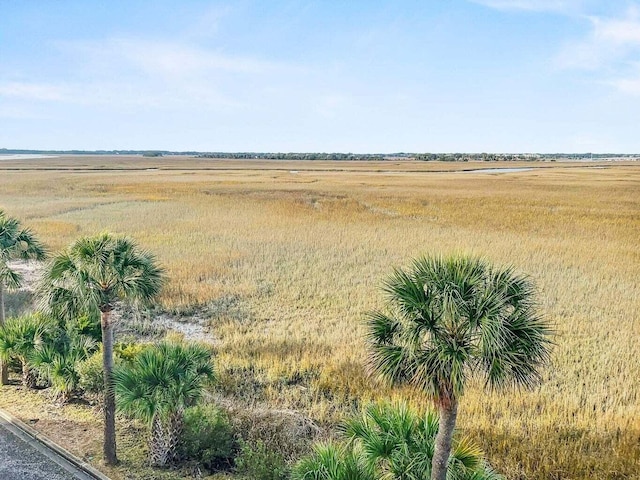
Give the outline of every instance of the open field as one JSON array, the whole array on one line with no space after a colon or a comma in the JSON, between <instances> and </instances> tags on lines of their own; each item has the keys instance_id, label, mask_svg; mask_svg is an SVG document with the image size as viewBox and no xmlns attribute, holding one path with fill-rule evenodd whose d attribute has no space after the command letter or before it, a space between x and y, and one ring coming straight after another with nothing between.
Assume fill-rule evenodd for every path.
<instances>
[{"instance_id":1,"label":"open field","mask_svg":"<svg viewBox=\"0 0 640 480\"><path fill-rule=\"evenodd\" d=\"M458 426L482 444L491 463L510 478L535 479L640 478L640 363L637 356L640 333L640 163L600 163L451 164L410 162L259 162L174 158L162 159L85 157L0 162L0 207L30 226L53 249L61 248L78 236L104 230L129 234L158 255L171 277L161 301L166 310L185 313L202 312L209 317L223 393L246 401L305 412L321 424L331 425L360 402L392 394L369 381L364 370L363 313L383 305L379 285L391 269L422 253L462 251L480 254L497 263L510 263L532 276L539 288L542 309L558 330L552 363L540 388L532 392L485 393L475 386L462 400ZM535 167L530 171L502 174L451 172L458 169L497 167Z\"/></svg>"}]
</instances>

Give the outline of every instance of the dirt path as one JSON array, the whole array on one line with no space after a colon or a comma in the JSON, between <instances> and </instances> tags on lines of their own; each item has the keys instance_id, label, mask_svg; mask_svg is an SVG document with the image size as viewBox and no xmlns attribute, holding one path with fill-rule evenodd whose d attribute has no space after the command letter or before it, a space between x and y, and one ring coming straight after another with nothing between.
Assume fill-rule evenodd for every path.
<instances>
[{"instance_id":1,"label":"dirt path","mask_svg":"<svg viewBox=\"0 0 640 480\"><path fill-rule=\"evenodd\" d=\"M213 337L209 332L208 321L204 316L197 313L187 316L181 316L171 315L164 313L159 313L149 320L148 326L157 331L173 331L182 334L186 339L199 341L209 343L213 343ZM27 261L12 261L7 263L9 267L23 276L23 284L22 288L12 294L26 293L25 297L29 302L42 273L44 266L43 262ZM122 322L129 322L131 319L123 317ZM25 305L23 309L28 310L29 306Z\"/></svg>"}]
</instances>

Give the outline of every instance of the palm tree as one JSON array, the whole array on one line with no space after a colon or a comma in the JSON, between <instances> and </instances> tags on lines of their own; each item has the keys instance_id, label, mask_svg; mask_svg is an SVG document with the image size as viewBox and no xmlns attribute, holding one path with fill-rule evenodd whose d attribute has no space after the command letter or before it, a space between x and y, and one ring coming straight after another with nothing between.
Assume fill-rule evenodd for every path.
<instances>
[{"instance_id":1,"label":"palm tree","mask_svg":"<svg viewBox=\"0 0 640 480\"><path fill-rule=\"evenodd\" d=\"M62 334L56 338L51 338L47 341L38 343L30 356L30 362L40 375L47 380L57 398L63 403L67 403L80 388L80 378L79 367L80 363L88 358L98 347L97 342L89 336L80 334L74 334L70 336L65 332L58 332Z\"/></svg>"},{"instance_id":2,"label":"palm tree","mask_svg":"<svg viewBox=\"0 0 640 480\"><path fill-rule=\"evenodd\" d=\"M469 380L474 377L483 379L485 387L498 388L510 386L531 387L540 381L539 368L548 361L552 330L538 312L532 285L526 277L519 275L511 268L494 268L481 259L466 256L435 256L417 259L408 270L396 269L384 285L390 306L387 312L378 311L368 314L369 363L372 370L378 377L393 384L410 384L422 391L435 401L439 411L439 426L434 448L431 476L433 480L445 480L459 402Z\"/></svg>"},{"instance_id":3,"label":"palm tree","mask_svg":"<svg viewBox=\"0 0 640 480\"><path fill-rule=\"evenodd\" d=\"M36 376L31 364L31 360L39 344L46 340L46 337L54 330L54 326L50 320L38 314L33 314L18 318L9 318L4 325L0 326L0 360L7 363L14 359L20 362L22 370L22 384L27 388L35 388L36 384Z\"/></svg>"},{"instance_id":4,"label":"palm tree","mask_svg":"<svg viewBox=\"0 0 640 480\"><path fill-rule=\"evenodd\" d=\"M46 255L45 249L35 237L30 230L26 228L22 228L20 221L14 218L6 216L3 210L0 210L0 327L5 323L5 313L4 292L5 288L10 289L19 289L22 285L22 275L9 267L7 263L11 260L16 259L22 259L27 260L32 259L39 260L43 260ZM0 385L6 385L8 377L8 370L0 360Z\"/></svg>"},{"instance_id":5,"label":"palm tree","mask_svg":"<svg viewBox=\"0 0 640 480\"><path fill-rule=\"evenodd\" d=\"M64 251L56 255L50 262L44 273L39 290L43 308L56 316L68 318L85 314L100 316L101 323L105 393L104 410L105 417L104 434L104 457L107 464L117 464L115 430L115 397L113 389L113 325L111 314L118 301L145 303L157 295L163 283L163 271L156 263L155 257L150 253L139 248L133 240L123 237L116 237L104 232L96 236L80 238Z\"/></svg>"},{"instance_id":6,"label":"palm tree","mask_svg":"<svg viewBox=\"0 0 640 480\"><path fill-rule=\"evenodd\" d=\"M130 365L124 365L116 370L114 377L119 409L147 423L150 427L149 447L150 463L155 466L164 466L176 460L179 444L183 430L185 409L196 404L202 395L206 382L213 379L213 368L211 363L212 351L203 345L192 343L171 343L166 341L141 352Z\"/></svg>"},{"instance_id":7,"label":"palm tree","mask_svg":"<svg viewBox=\"0 0 640 480\"><path fill-rule=\"evenodd\" d=\"M300 480L407 480L428 478L431 472L435 440L438 429L438 416L433 412L420 414L403 403L381 403L369 405L362 414L346 421L341 428L342 435L347 441L339 444L333 443L316 445L313 454L300 461L294 470L294 478ZM449 480L498 480L502 478L487 465L479 448L468 439L463 438L455 442L447 474Z\"/></svg>"}]
</instances>

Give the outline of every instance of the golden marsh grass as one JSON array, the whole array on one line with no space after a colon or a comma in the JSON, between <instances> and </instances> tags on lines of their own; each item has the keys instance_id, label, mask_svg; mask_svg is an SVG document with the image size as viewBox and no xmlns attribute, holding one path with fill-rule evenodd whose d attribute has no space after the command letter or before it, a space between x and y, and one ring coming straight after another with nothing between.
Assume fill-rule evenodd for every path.
<instances>
[{"instance_id":1,"label":"golden marsh grass","mask_svg":"<svg viewBox=\"0 0 640 480\"><path fill-rule=\"evenodd\" d=\"M640 478L640 363L637 356L640 333L640 163L607 163L598 168L576 163L531 163L535 170L508 174L456 173L446 171L506 164L437 164L414 162L266 162L174 159L111 159L86 157L0 163L0 206L32 228L55 250L81 235L107 230L130 235L157 254L171 278L161 300L166 309L181 311L207 305L217 349L221 389L228 394L277 407L304 411L318 421L331 424L361 401L392 394L368 380L364 371L363 312L382 306L381 282L393 267L406 264L411 258L429 252L471 251L499 264L509 263L532 276L538 286L542 311L555 323L558 333L551 366L545 372L543 385L532 392L488 393L474 385L462 400L458 426L482 444L491 463L510 478L535 479ZM103 172L105 164L123 169ZM417 393L403 392L418 402Z\"/></svg>"}]
</instances>

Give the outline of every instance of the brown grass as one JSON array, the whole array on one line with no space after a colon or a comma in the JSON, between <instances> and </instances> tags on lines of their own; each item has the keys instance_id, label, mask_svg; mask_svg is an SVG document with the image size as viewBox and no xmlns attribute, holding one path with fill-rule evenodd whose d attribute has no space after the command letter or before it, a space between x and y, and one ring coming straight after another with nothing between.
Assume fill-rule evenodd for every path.
<instances>
[{"instance_id":1,"label":"brown grass","mask_svg":"<svg viewBox=\"0 0 640 480\"><path fill-rule=\"evenodd\" d=\"M165 308L180 311L208 305L217 346L222 391L248 401L304 411L318 421L331 424L362 401L392 394L374 384L364 373L363 313L382 304L379 285L390 269L424 253L464 251L482 255L499 264L509 263L530 274L538 285L543 312L558 326L557 346L542 386L534 392L486 393L474 385L462 401L459 426L483 444L491 463L511 478L640 478L640 367L637 358L637 339L640 333L640 250L640 164L601 164L607 168L595 169L579 163L532 164L534 171L505 174L450 173L433 171L490 166L486 164L303 162L238 162L206 160L162 159L161 170L147 171L156 160L116 158L119 168L136 170L99 171L108 161L101 159L53 159L41 164L60 169L83 163L84 171L0 171L0 206L32 227L55 250L78 236L106 229L131 235L159 256L171 279L161 299ZM420 402L418 393L403 392Z\"/></svg>"}]
</instances>

